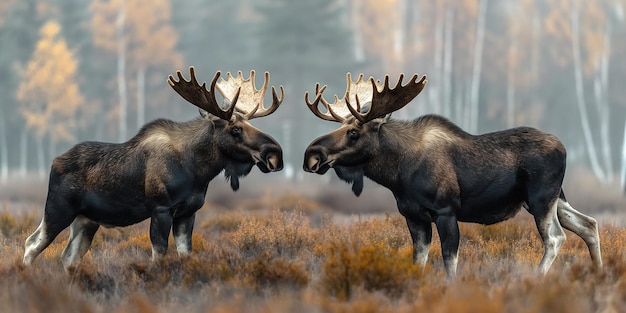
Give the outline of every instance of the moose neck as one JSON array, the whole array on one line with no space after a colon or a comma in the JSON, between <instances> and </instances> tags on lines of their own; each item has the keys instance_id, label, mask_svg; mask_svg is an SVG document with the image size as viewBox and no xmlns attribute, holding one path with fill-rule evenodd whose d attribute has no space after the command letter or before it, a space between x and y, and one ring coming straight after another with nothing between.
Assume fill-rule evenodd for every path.
<instances>
[{"instance_id":1,"label":"moose neck","mask_svg":"<svg viewBox=\"0 0 626 313\"><path fill-rule=\"evenodd\" d=\"M379 144L376 151L372 152L375 157L365 167L365 176L386 187L392 189L400 188L403 179L402 175L412 175L402 170L409 167L407 163L417 164L425 156L443 153L445 155L451 144L459 144L471 136L445 118L437 115L426 115L411 121L390 120L381 126L378 133Z\"/></svg>"},{"instance_id":2,"label":"moose neck","mask_svg":"<svg viewBox=\"0 0 626 313\"><path fill-rule=\"evenodd\" d=\"M145 125L135 137L129 143L137 146L137 148L144 148L150 151L160 151L160 153L169 154L176 159L182 164L192 165L182 167L186 168L194 168L194 173L188 173L195 176L198 183L202 184L207 183L223 170L223 162L216 144L215 143L214 134L216 130L211 122L205 119L198 118L185 122L175 122L170 120L160 119Z\"/></svg>"},{"instance_id":3,"label":"moose neck","mask_svg":"<svg viewBox=\"0 0 626 313\"><path fill-rule=\"evenodd\" d=\"M397 170L399 167L406 149L407 143L410 142L411 134L413 131L410 127L410 122L391 120L381 125L378 131L378 144L375 148L377 151L372 152L374 156L364 167L364 175L377 183L390 189L394 189L399 184L400 178Z\"/></svg>"},{"instance_id":4,"label":"moose neck","mask_svg":"<svg viewBox=\"0 0 626 313\"><path fill-rule=\"evenodd\" d=\"M200 180L205 180L207 183L221 172L224 167L224 161L222 156L216 143L215 134L217 130L212 122L202 118L199 118L182 124L189 128L188 141L182 141L187 145L187 149L192 153L185 154L184 162L189 162L195 164L196 171L195 175Z\"/></svg>"}]
</instances>

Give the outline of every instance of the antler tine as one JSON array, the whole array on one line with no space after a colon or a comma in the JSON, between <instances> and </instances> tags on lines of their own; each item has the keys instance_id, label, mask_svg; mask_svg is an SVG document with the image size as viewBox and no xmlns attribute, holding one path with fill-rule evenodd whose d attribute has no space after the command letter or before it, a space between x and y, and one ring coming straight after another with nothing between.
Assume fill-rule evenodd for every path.
<instances>
[{"instance_id":1,"label":"antler tine","mask_svg":"<svg viewBox=\"0 0 626 313\"><path fill-rule=\"evenodd\" d=\"M359 112L360 106L359 95L355 95L357 111L348 103L348 109L362 124L372 120L386 115L400 109L406 105L418 95L423 89L427 83L425 75L417 82L418 74L414 74L407 84L402 87L402 81L405 74L400 74L398 81L394 88L390 88L389 81L389 76L385 74L384 82L382 86L382 90L380 90L380 83L375 82L373 78L369 79L372 86L372 94L371 105L368 111L364 114Z\"/></svg>"},{"instance_id":2,"label":"antler tine","mask_svg":"<svg viewBox=\"0 0 626 313\"><path fill-rule=\"evenodd\" d=\"M240 93L240 89L238 89L229 106L225 111L219 106L215 97L215 88L217 81L221 74L221 72L217 71L211 83L209 91L206 88L206 81L201 86L197 81L193 65L189 70L190 72L190 80L186 80L180 70L177 71L178 81L171 75L168 76L168 83L179 95L192 104L224 120L230 120L235 108Z\"/></svg>"},{"instance_id":3,"label":"antler tine","mask_svg":"<svg viewBox=\"0 0 626 313\"><path fill-rule=\"evenodd\" d=\"M315 91L316 95L312 103L309 100L309 91L305 91L305 101L308 107L312 112L316 116L324 120L331 121L340 122L344 122L339 120L334 117L331 113L323 113L319 109L319 105L320 99L326 108L328 112L330 112L329 106L325 100L323 100L322 95L323 91L328 87L325 84L320 90L320 84L316 82Z\"/></svg>"},{"instance_id":4,"label":"antler tine","mask_svg":"<svg viewBox=\"0 0 626 313\"><path fill-rule=\"evenodd\" d=\"M267 89L269 85L270 79L270 73L266 71L265 74L264 83L261 89L257 90L254 84L254 70L251 73L251 80L252 88L256 91L262 91L262 96L258 102L254 110L245 116L249 119L266 116L276 111L283 101L285 96L284 87L280 84L281 95L280 99L277 95L276 90L274 86L272 86L272 103L269 108L265 108L263 104L263 98Z\"/></svg>"}]
</instances>

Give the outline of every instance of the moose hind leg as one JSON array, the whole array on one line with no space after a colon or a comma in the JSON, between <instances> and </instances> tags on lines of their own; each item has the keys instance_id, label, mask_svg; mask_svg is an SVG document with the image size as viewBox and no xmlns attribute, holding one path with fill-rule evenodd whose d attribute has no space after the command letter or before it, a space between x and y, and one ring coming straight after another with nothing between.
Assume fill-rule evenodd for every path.
<instances>
[{"instance_id":1,"label":"moose hind leg","mask_svg":"<svg viewBox=\"0 0 626 313\"><path fill-rule=\"evenodd\" d=\"M78 216L72 223L70 226L70 237L61 257L64 267L66 270L81 259L88 250L91 245L93 238L100 225L82 216Z\"/></svg>"},{"instance_id":2,"label":"moose hind leg","mask_svg":"<svg viewBox=\"0 0 626 313\"><path fill-rule=\"evenodd\" d=\"M48 247L60 232L70 225L74 218L73 216L70 216L59 214L52 216L46 212L50 209L48 208L49 202L44 212L44 216L37 229L25 240L25 250L23 260L24 265L30 265L39 254Z\"/></svg>"},{"instance_id":3,"label":"moose hind leg","mask_svg":"<svg viewBox=\"0 0 626 313\"><path fill-rule=\"evenodd\" d=\"M584 240L589 250L593 262L598 268L602 268L602 263L598 225L597 221L593 218L583 214L574 209L563 196L558 199L558 219L563 227L573 232Z\"/></svg>"},{"instance_id":4,"label":"moose hind leg","mask_svg":"<svg viewBox=\"0 0 626 313\"><path fill-rule=\"evenodd\" d=\"M566 237L557 217L557 210L558 198L549 205L547 210L543 211L546 213L541 214L537 212L537 205L530 205L530 210L534 217L535 221L537 227L544 246L544 253L539 265L539 271L545 275L556 258L561 247L564 242Z\"/></svg>"}]
</instances>

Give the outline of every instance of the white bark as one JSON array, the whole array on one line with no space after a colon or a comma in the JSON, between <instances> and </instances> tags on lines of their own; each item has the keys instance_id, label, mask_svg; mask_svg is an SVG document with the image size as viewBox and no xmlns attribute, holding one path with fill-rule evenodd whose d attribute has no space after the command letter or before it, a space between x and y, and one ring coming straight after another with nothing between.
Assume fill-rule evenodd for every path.
<instances>
[{"instance_id":1,"label":"white bark","mask_svg":"<svg viewBox=\"0 0 626 313\"><path fill-rule=\"evenodd\" d=\"M119 98L119 128L118 139L121 143L127 139L127 123L126 119L127 113L127 88L125 75L126 49L126 45L124 32L125 24L125 1L122 1L116 25L118 55L117 70L117 78Z\"/></svg>"},{"instance_id":2,"label":"white bark","mask_svg":"<svg viewBox=\"0 0 626 313\"><path fill-rule=\"evenodd\" d=\"M453 120L463 128L466 126L464 119L465 114L464 113L464 97L465 93L463 89L463 85L460 79L456 79L455 83L454 96L454 104L455 120Z\"/></svg>"},{"instance_id":3,"label":"white bark","mask_svg":"<svg viewBox=\"0 0 626 313\"><path fill-rule=\"evenodd\" d=\"M444 36L443 77L443 103L442 114L450 119L452 112L451 106L452 92L452 67L454 42L453 41L454 17L454 10L449 6L446 11Z\"/></svg>"},{"instance_id":4,"label":"white bark","mask_svg":"<svg viewBox=\"0 0 626 313\"><path fill-rule=\"evenodd\" d=\"M398 0L398 15L397 28L395 32L394 45L394 51L395 57L399 64L396 64L401 66L404 58L403 53L404 55L405 46L404 48L406 34L405 31L405 22L406 18L405 17L407 4L406 3L407 0Z\"/></svg>"},{"instance_id":5,"label":"white bark","mask_svg":"<svg viewBox=\"0 0 626 313\"><path fill-rule=\"evenodd\" d=\"M444 31L444 18L443 9L438 6L436 14L436 20L434 30L434 42L433 61L434 73L433 78L429 82L429 86L430 90L429 95L429 100L431 108L431 113L439 113L441 98L441 87L438 81L440 81L443 76L443 53Z\"/></svg>"},{"instance_id":6,"label":"white bark","mask_svg":"<svg viewBox=\"0 0 626 313\"><path fill-rule=\"evenodd\" d=\"M6 128L6 121L4 117L4 113L0 111L0 182L6 182L8 179L8 172L9 168L8 163L8 148Z\"/></svg>"},{"instance_id":7,"label":"white bark","mask_svg":"<svg viewBox=\"0 0 626 313\"><path fill-rule=\"evenodd\" d=\"M364 61L365 57L365 53L363 43L364 45L363 38L363 34L358 20L360 12L360 5L361 1L355 0L357 1L352 1L351 10L351 20L354 39L354 56L356 61L360 62Z\"/></svg>"},{"instance_id":8,"label":"white bark","mask_svg":"<svg viewBox=\"0 0 626 313\"><path fill-rule=\"evenodd\" d=\"M137 128L141 128L145 123L145 68L141 67L137 73Z\"/></svg>"},{"instance_id":9,"label":"white bark","mask_svg":"<svg viewBox=\"0 0 626 313\"><path fill-rule=\"evenodd\" d=\"M590 160L592 170L600 182L607 182L607 176L600 164L597 155L597 151L592 136L584 93L582 68L580 50L580 43L579 14L577 6L573 4L571 15L572 39L572 45L574 66L576 97L580 115L586 150Z\"/></svg>"},{"instance_id":10,"label":"white bark","mask_svg":"<svg viewBox=\"0 0 626 313\"><path fill-rule=\"evenodd\" d=\"M36 136L37 157L38 165L38 175L41 179L45 178L45 174L46 170L45 165L45 150L43 140L43 135L41 136Z\"/></svg>"},{"instance_id":11,"label":"white bark","mask_svg":"<svg viewBox=\"0 0 626 313\"><path fill-rule=\"evenodd\" d=\"M621 182L620 180L621 185L621 189L625 195L626 193L626 120L624 123L623 139L622 148L621 170Z\"/></svg>"},{"instance_id":12,"label":"white bark","mask_svg":"<svg viewBox=\"0 0 626 313\"><path fill-rule=\"evenodd\" d=\"M507 81L507 95L506 116L507 126L510 128L515 126L515 95L516 83L515 79L516 77L515 73L516 71L515 64L516 64L514 59L517 48L517 36L514 32L511 36L511 41L509 47L509 59Z\"/></svg>"},{"instance_id":13,"label":"white bark","mask_svg":"<svg viewBox=\"0 0 626 313\"><path fill-rule=\"evenodd\" d=\"M27 174L28 156L27 143L28 145L28 132L26 127L24 127L21 132L20 139L20 160L19 175L24 178Z\"/></svg>"},{"instance_id":14,"label":"white bark","mask_svg":"<svg viewBox=\"0 0 626 313\"><path fill-rule=\"evenodd\" d=\"M469 130L473 133L477 133L478 122L478 118L479 104L478 106L480 84L481 76L484 39L486 14L486 9L488 4L488 0L480 0L479 5L476 38L475 37L474 56L473 67L470 102L470 125Z\"/></svg>"},{"instance_id":15,"label":"white bark","mask_svg":"<svg viewBox=\"0 0 626 313\"><path fill-rule=\"evenodd\" d=\"M605 46L600 66L599 79L599 89L596 95L599 117L601 150L607 176L607 183L610 183L613 179L613 167L611 155L610 128L610 108L608 98L608 72L610 60L611 40L611 29L610 22L608 19L605 31L605 36L604 40Z\"/></svg>"}]
</instances>

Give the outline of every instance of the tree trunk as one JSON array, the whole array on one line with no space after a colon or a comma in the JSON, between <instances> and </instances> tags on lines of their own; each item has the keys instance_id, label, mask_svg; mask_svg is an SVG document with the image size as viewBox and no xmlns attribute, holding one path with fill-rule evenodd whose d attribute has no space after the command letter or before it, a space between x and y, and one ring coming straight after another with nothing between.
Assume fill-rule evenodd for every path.
<instances>
[{"instance_id":1,"label":"tree trunk","mask_svg":"<svg viewBox=\"0 0 626 313\"><path fill-rule=\"evenodd\" d=\"M579 23L579 14L577 6L573 4L571 15L572 37L572 45L574 66L575 86L577 98L577 102L581 119L581 124L584 137L585 145L591 164L592 170L600 182L606 182L607 176L601 167L597 155L597 151L592 136L583 88L583 79L579 38L580 34Z\"/></svg>"},{"instance_id":2,"label":"tree trunk","mask_svg":"<svg viewBox=\"0 0 626 313\"><path fill-rule=\"evenodd\" d=\"M6 182L8 179L8 172L9 168L8 163L8 147L6 129L7 128L5 122L4 113L0 111L0 182Z\"/></svg>"},{"instance_id":3,"label":"tree trunk","mask_svg":"<svg viewBox=\"0 0 626 313\"><path fill-rule=\"evenodd\" d=\"M40 179L44 179L46 170L45 167L45 152L43 140L43 135L39 136L36 136L37 157L38 165L38 175Z\"/></svg>"},{"instance_id":4,"label":"tree trunk","mask_svg":"<svg viewBox=\"0 0 626 313\"><path fill-rule=\"evenodd\" d=\"M622 151L621 170L621 188L624 194L626 195L626 120L624 123L623 139L622 146Z\"/></svg>"},{"instance_id":5,"label":"tree trunk","mask_svg":"<svg viewBox=\"0 0 626 313\"><path fill-rule=\"evenodd\" d=\"M359 25L358 18L360 14L360 7L361 1L352 1L350 11L351 15L350 20L351 20L352 28L354 39L354 49L353 51L356 62L363 62L365 59L365 54L363 38L363 34Z\"/></svg>"},{"instance_id":6,"label":"tree trunk","mask_svg":"<svg viewBox=\"0 0 626 313\"><path fill-rule=\"evenodd\" d=\"M597 90L596 95L599 117L601 150L607 176L607 183L612 182L614 173L613 170L613 164L611 156L610 125L610 116L609 95L608 88L609 84L608 79L608 72L611 52L611 31L610 20L607 20L604 42L605 46L600 67L598 91Z\"/></svg>"},{"instance_id":7,"label":"tree trunk","mask_svg":"<svg viewBox=\"0 0 626 313\"><path fill-rule=\"evenodd\" d=\"M515 53L517 50L517 34L513 32L511 40L509 47L509 59L507 81L507 96L506 115L507 127L511 128L515 126L515 90L516 86L515 75L516 70L515 65Z\"/></svg>"},{"instance_id":8,"label":"tree trunk","mask_svg":"<svg viewBox=\"0 0 626 313\"><path fill-rule=\"evenodd\" d=\"M137 73L137 128L140 129L145 123L145 68L142 66Z\"/></svg>"},{"instance_id":9,"label":"tree trunk","mask_svg":"<svg viewBox=\"0 0 626 313\"><path fill-rule=\"evenodd\" d=\"M451 6L446 9L444 40L443 78L443 103L442 114L451 119L452 110L451 106L452 92L452 68L454 41L453 42L454 16L454 12Z\"/></svg>"},{"instance_id":10,"label":"tree trunk","mask_svg":"<svg viewBox=\"0 0 626 313\"><path fill-rule=\"evenodd\" d=\"M394 52L395 56L394 58L398 61L395 65L401 65L403 58L405 39L406 35L404 25L405 27L406 13L406 6L407 8L406 1L408 0L398 0L398 16L399 20L396 31L394 33ZM396 68L393 69L396 70Z\"/></svg>"},{"instance_id":11,"label":"tree trunk","mask_svg":"<svg viewBox=\"0 0 626 313\"><path fill-rule=\"evenodd\" d=\"M484 41L486 13L486 9L488 4L488 0L480 0L479 7L476 36L475 40L473 68L470 93L470 118L469 120L470 124L469 131L477 134L479 105L478 104L482 65L482 54Z\"/></svg>"},{"instance_id":12,"label":"tree trunk","mask_svg":"<svg viewBox=\"0 0 626 313\"><path fill-rule=\"evenodd\" d=\"M285 142L284 146L292 146L293 141L292 134L293 130L290 121L284 121L282 124L282 128L281 130L283 135L281 139ZM289 180L294 179L294 167L291 163L291 154L289 149L285 149L284 152L285 152L284 159L286 161L284 165L284 176ZM297 174L301 174L299 170Z\"/></svg>"},{"instance_id":13,"label":"tree trunk","mask_svg":"<svg viewBox=\"0 0 626 313\"><path fill-rule=\"evenodd\" d=\"M439 5L436 5L436 9L435 16L436 20L434 28L434 32L433 71L434 75L432 75L438 79L431 79L429 82L429 95L430 109L432 113L440 113L441 91L440 84L436 82L440 81L443 76L443 63L444 29L445 19L444 8Z\"/></svg>"},{"instance_id":14,"label":"tree trunk","mask_svg":"<svg viewBox=\"0 0 626 313\"><path fill-rule=\"evenodd\" d=\"M20 137L20 162L19 173L21 177L26 177L27 173L28 159L28 153L27 149L28 139L28 132L26 127L23 127Z\"/></svg>"},{"instance_id":15,"label":"tree trunk","mask_svg":"<svg viewBox=\"0 0 626 313\"><path fill-rule=\"evenodd\" d=\"M127 89L125 75L126 45L124 32L125 26L125 1L122 1L116 25L116 26L118 57L117 68L117 78L119 98L119 126L118 141L123 143L127 138L127 123L126 119L127 113Z\"/></svg>"},{"instance_id":16,"label":"tree trunk","mask_svg":"<svg viewBox=\"0 0 626 313\"><path fill-rule=\"evenodd\" d=\"M55 119L53 115L49 120L50 126L50 133L48 143L48 155L47 160L52 160L56 155L55 147L58 140L54 130Z\"/></svg>"}]
</instances>

